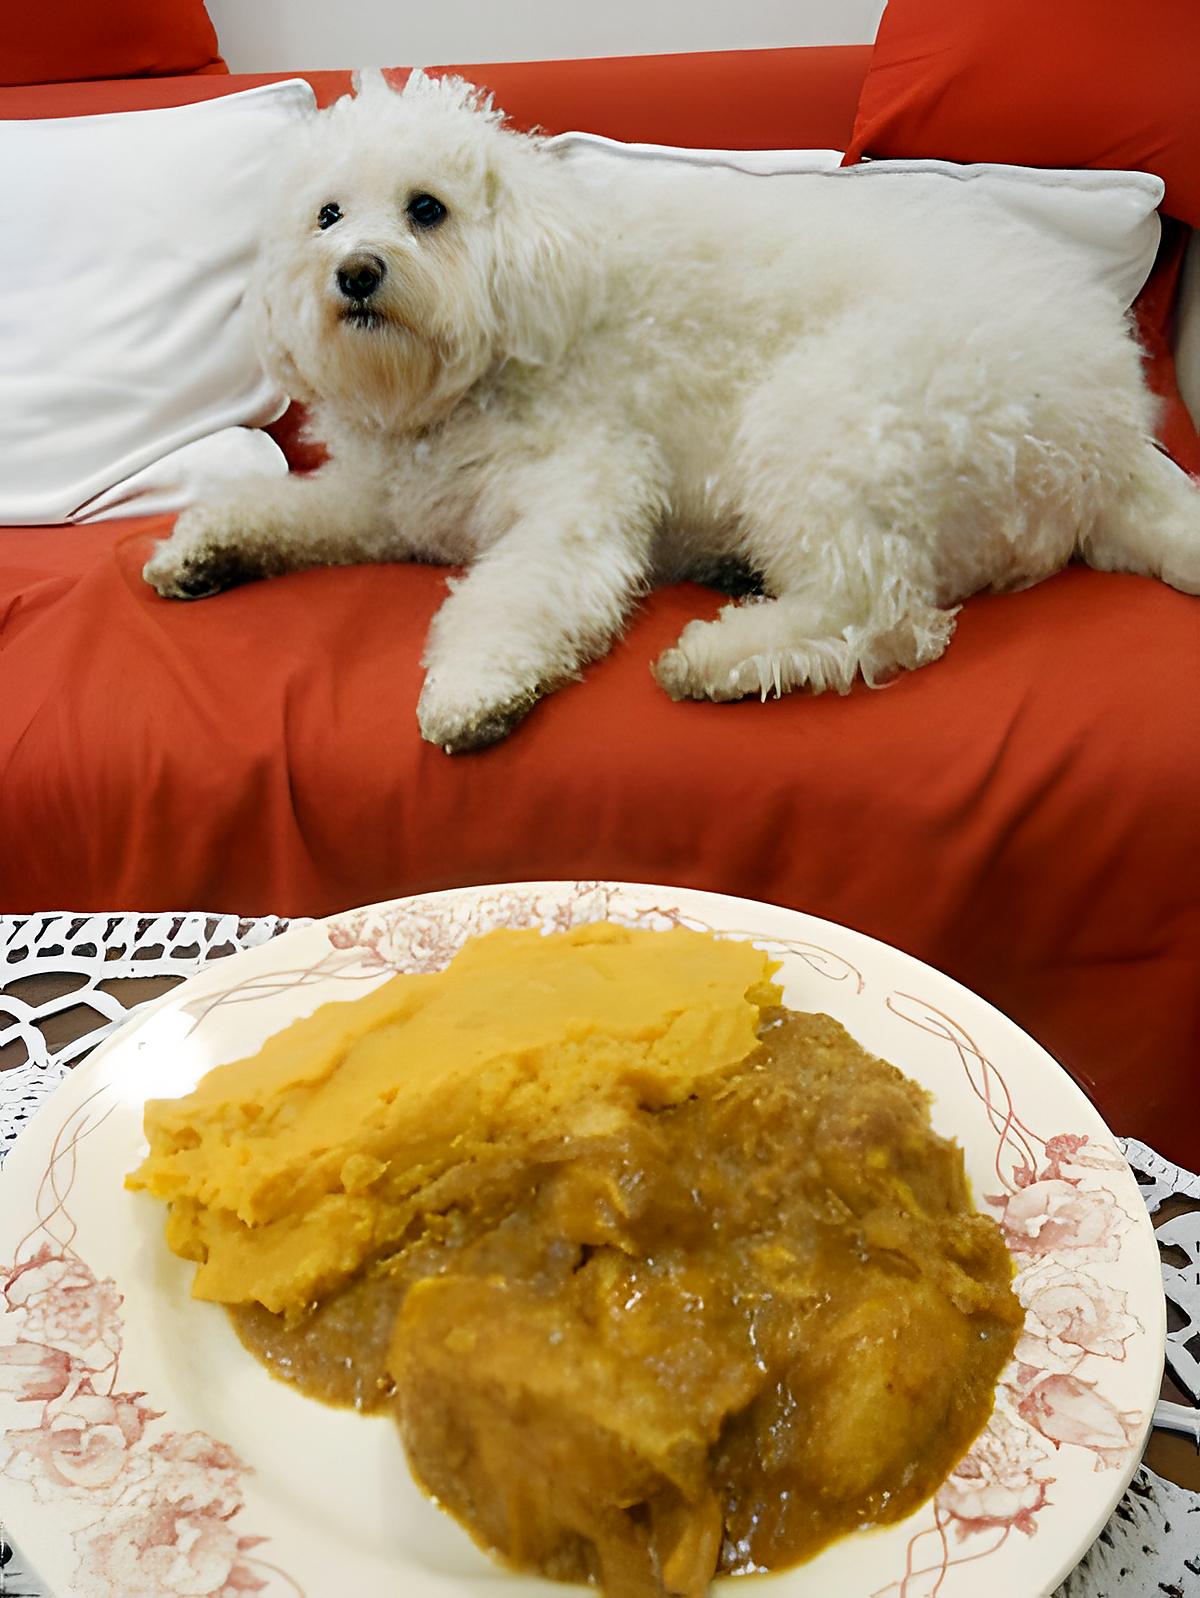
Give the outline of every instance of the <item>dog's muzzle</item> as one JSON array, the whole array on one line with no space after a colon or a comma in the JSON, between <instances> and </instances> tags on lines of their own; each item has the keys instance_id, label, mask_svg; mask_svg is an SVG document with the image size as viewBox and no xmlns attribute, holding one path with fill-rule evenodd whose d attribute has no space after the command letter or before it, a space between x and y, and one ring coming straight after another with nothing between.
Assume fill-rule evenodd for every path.
<instances>
[{"instance_id":1,"label":"dog's muzzle","mask_svg":"<svg viewBox=\"0 0 1200 1598\"><path fill-rule=\"evenodd\" d=\"M337 270L336 279L340 293L354 304L360 305L370 300L382 283L386 274L386 265L379 256L365 252L355 252L345 258Z\"/></svg>"}]
</instances>

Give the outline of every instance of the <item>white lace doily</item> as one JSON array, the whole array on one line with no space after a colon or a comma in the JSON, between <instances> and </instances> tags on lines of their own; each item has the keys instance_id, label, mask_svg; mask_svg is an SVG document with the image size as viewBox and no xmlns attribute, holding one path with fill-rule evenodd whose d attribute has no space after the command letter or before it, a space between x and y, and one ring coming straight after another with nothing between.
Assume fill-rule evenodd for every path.
<instances>
[{"instance_id":1,"label":"white lace doily","mask_svg":"<svg viewBox=\"0 0 1200 1598\"><path fill-rule=\"evenodd\" d=\"M206 961L262 944L295 923L274 917L248 920L226 915L54 915L0 918L0 1159L70 1067L138 1007L121 1001L121 979L145 977L188 977ZM1054 1598L1200 1598L1200 1498L1142 1467L1099 1539ZM1165 1291L1181 1323L1168 1334L1168 1364L1178 1385L1200 1401L1200 1211L1179 1216L1159 1228ZM1200 1178L1181 1170L1135 1139L1120 1140L1152 1215L1171 1194L1200 1199ZM0 1520L0 1598L53 1598L22 1563ZM49 1048L39 1024L82 1003L95 1012L96 1026L57 1053ZM28 978L43 974L71 978L71 991L37 1006L22 990ZM1158 1423L1197 1436L1197 1412L1180 1405L1159 1405Z\"/></svg>"},{"instance_id":2,"label":"white lace doily","mask_svg":"<svg viewBox=\"0 0 1200 1598\"><path fill-rule=\"evenodd\" d=\"M0 1162L23 1126L63 1078L68 1070L140 1006L127 1004L121 997L121 982L131 978L191 976L205 961L260 945L295 923L274 917L249 920L230 915L178 914L136 915L94 915L52 914L26 917L0 916ZM51 1052L38 1025L81 1005L95 1013L95 1026L59 1052ZM72 980L71 992L37 1005L21 993L29 979L47 975ZM25 1059L4 1068L5 1055L23 1052Z\"/></svg>"},{"instance_id":3,"label":"white lace doily","mask_svg":"<svg viewBox=\"0 0 1200 1598\"><path fill-rule=\"evenodd\" d=\"M1166 1364L1179 1387L1200 1403L1200 1210L1179 1214L1156 1228L1166 1297L1180 1321L1167 1331ZM1149 1212L1153 1216L1169 1197L1184 1197L1200 1202L1200 1176L1185 1172L1136 1139L1118 1139L1137 1177ZM1192 1437L1200 1450L1200 1410L1163 1402L1156 1411L1157 1424ZM1196 1533L1194 1562L1200 1568L1200 1527Z\"/></svg>"}]
</instances>

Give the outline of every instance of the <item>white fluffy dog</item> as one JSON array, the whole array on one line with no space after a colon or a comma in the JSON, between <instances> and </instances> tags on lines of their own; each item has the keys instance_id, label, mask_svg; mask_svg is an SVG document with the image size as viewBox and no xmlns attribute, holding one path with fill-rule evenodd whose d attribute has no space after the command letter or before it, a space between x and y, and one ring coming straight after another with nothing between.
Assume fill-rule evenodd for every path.
<instances>
[{"instance_id":1,"label":"white fluffy dog","mask_svg":"<svg viewBox=\"0 0 1200 1598\"><path fill-rule=\"evenodd\" d=\"M1153 409L1128 324L1110 293L1037 236L960 197L953 205L899 203L870 184L814 178L799 186L704 167L664 173L655 163L613 162L611 178L581 182L542 140L513 132L472 86L417 74L396 94L377 73L305 127L263 250L258 288L265 358L290 395L310 405L332 458L314 476L253 482L184 515L144 571L161 595L191 599L244 580L321 564L414 560L467 565L432 624L418 718L425 739L457 751L501 738L538 698L608 648L646 586L741 561L760 574L765 596L728 606L714 622L692 622L653 668L670 696L718 699L874 682L937 659L952 636L956 604L976 590L1030 585L1080 555L1094 567L1151 574L1190 592L1200 592L1200 492L1152 444Z\"/></svg>"}]
</instances>

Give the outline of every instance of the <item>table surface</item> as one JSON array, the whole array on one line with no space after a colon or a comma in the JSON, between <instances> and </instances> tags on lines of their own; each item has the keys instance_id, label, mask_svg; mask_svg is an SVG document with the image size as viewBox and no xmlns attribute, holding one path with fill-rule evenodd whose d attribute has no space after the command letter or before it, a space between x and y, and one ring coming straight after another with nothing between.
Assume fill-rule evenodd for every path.
<instances>
[{"instance_id":1,"label":"table surface","mask_svg":"<svg viewBox=\"0 0 1200 1598\"><path fill-rule=\"evenodd\" d=\"M0 1092L7 1073L24 1066L43 1047L49 1061L77 1064L124 1013L168 992L207 959L231 952L241 944L236 930L252 925L229 917L142 918L188 934L193 920L215 928L212 937L174 949L176 974L163 974L138 975L125 959L112 968L121 974L108 978L92 970L81 979L81 962L62 940L62 954L55 942L37 950L45 956L30 975L28 958L18 963L21 974L13 978L0 965ZM1144 1463L1166 1480L1200 1494L1200 1453L1191 1437L1162 1430L1152 1432ZM1189 1210L1200 1211L1200 1198L1168 1197L1154 1216L1156 1227ZM1190 1407L1195 1401L1166 1372L1161 1396ZM100 935L93 929L82 966L112 958L112 953L99 947ZM0 1598L16 1590L6 1585L5 1546L0 1536ZM272 918L256 941L263 941L287 924ZM103 924L105 918L51 918L75 923ZM11 930L17 919L0 917L0 933ZM27 1017L23 1025L6 1025L16 1010ZM1186 1588L1169 1585L1155 1590L1182 1596ZM152 955L158 952L158 943L146 946ZM1169 1301L1177 1326L1181 1316ZM1200 1593L1200 1582L1185 1591ZM29 1016L38 1035L30 1032ZM124 923L135 918L111 918ZM6 941L0 936L0 954Z\"/></svg>"}]
</instances>

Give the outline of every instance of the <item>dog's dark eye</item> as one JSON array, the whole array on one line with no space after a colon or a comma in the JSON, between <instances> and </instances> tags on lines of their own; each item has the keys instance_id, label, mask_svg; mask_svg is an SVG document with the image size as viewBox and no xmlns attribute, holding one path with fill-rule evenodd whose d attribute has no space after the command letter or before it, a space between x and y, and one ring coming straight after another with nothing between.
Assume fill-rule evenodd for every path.
<instances>
[{"instance_id":1,"label":"dog's dark eye","mask_svg":"<svg viewBox=\"0 0 1200 1598\"><path fill-rule=\"evenodd\" d=\"M411 220L420 228L429 229L436 227L444 220L448 213L445 205L431 194L420 193L411 197L407 206L407 213Z\"/></svg>"},{"instance_id":2,"label":"dog's dark eye","mask_svg":"<svg viewBox=\"0 0 1200 1598\"><path fill-rule=\"evenodd\" d=\"M320 230L326 230L342 218L342 213L338 204L331 202L322 206L318 214L317 223Z\"/></svg>"}]
</instances>

